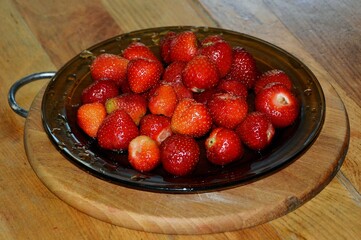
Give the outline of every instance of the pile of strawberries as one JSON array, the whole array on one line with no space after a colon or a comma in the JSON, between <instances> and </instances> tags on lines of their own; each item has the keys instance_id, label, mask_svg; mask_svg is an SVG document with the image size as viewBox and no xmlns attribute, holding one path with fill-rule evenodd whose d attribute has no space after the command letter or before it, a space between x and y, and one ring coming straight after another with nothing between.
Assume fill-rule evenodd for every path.
<instances>
[{"instance_id":1,"label":"pile of strawberries","mask_svg":"<svg viewBox=\"0 0 361 240\"><path fill-rule=\"evenodd\" d=\"M292 91L292 82L284 71L276 69L259 73L253 56L241 46L232 46L219 35L213 35L201 40L191 31L169 32L160 40L160 55L159 59L147 46L140 42L133 42L119 55L104 53L95 57L90 66L90 70L93 81L81 94L82 103L77 112L77 122L81 129L89 136L97 139L99 146L108 150L127 151L129 163L139 172L150 172L160 164L169 173L176 176L183 176L191 173L199 162L200 147L205 147L207 159L212 163L218 165L225 165L242 158L245 147L257 151L264 149L272 140L277 128L283 128L293 124L299 114L299 103ZM204 138L204 146L200 146L196 139ZM250 104L248 96L251 92L255 96Z\"/></svg>"}]
</instances>

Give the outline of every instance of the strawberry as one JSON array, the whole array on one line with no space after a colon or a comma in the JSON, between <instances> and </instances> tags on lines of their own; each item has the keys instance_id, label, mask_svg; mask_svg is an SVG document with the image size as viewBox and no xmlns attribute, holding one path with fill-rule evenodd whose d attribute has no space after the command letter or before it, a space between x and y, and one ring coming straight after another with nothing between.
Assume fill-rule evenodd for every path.
<instances>
[{"instance_id":1,"label":"strawberry","mask_svg":"<svg viewBox=\"0 0 361 240\"><path fill-rule=\"evenodd\" d=\"M130 86L128 81L127 79L120 85L119 89L120 87L120 92L123 93L132 93L132 89L131 91Z\"/></svg>"},{"instance_id":2,"label":"strawberry","mask_svg":"<svg viewBox=\"0 0 361 240\"><path fill-rule=\"evenodd\" d=\"M172 131L179 134L183 134L188 135L194 137L199 137L205 135L210 129L212 125L212 119L205 105L197 102L193 99L185 98L180 101L176 107L176 108L171 119L171 127Z\"/></svg>"},{"instance_id":3,"label":"strawberry","mask_svg":"<svg viewBox=\"0 0 361 240\"><path fill-rule=\"evenodd\" d=\"M201 92L205 90L216 86L219 81L219 75L218 68L212 60L206 56L202 55L198 55L189 61L183 71L182 76L182 80L185 86L190 89L194 92Z\"/></svg>"},{"instance_id":4,"label":"strawberry","mask_svg":"<svg viewBox=\"0 0 361 240\"><path fill-rule=\"evenodd\" d=\"M211 88L199 93L195 93L193 94L193 98L198 102L200 103L207 104L207 103L211 98L214 95L212 94L218 93L218 90L215 88Z\"/></svg>"},{"instance_id":5,"label":"strawberry","mask_svg":"<svg viewBox=\"0 0 361 240\"><path fill-rule=\"evenodd\" d=\"M86 103L99 102L104 104L107 99L117 96L119 92L118 88L113 81L109 81L101 80L102 81L98 81L94 82L87 87L82 91L81 97L81 101L84 105Z\"/></svg>"},{"instance_id":6,"label":"strawberry","mask_svg":"<svg viewBox=\"0 0 361 240\"><path fill-rule=\"evenodd\" d=\"M288 126L292 124L297 118L299 114L299 105L298 101L296 97L285 85L281 84L277 84L269 87L265 88L256 95L255 100L255 109L266 114L271 121L271 122L276 128L280 128Z\"/></svg>"},{"instance_id":7,"label":"strawberry","mask_svg":"<svg viewBox=\"0 0 361 240\"><path fill-rule=\"evenodd\" d=\"M283 71L278 69L275 69L264 72L255 83L254 90L256 94L260 92L261 90L267 86L270 86L270 84L284 84L287 88L291 90L292 88L292 82L288 75Z\"/></svg>"},{"instance_id":8,"label":"strawberry","mask_svg":"<svg viewBox=\"0 0 361 240\"><path fill-rule=\"evenodd\" d=\"M138 93L142 93L148 90L159 81L161 76L163 72L163 67L159 61L155 61L146 59L136 59L130 61L128 66L127 73L128 80L130 88L133 92Z\"/></svg>"},{"instance_id":9,"label":"strawberry","mask_svg":"<svg viewBox=\"0 0 361 240\"><path fill-rule=\"evenodd\" d=\"M127 59L130 60L141 58L157 61L159 61L159 60L154 54L149 47L144 44L140 42L133 42L129 44L126 49L123 50L122 56Z\"/></svg>"},{"instance_id":10,"label":"strawberry","mask_svg":"<svg viewBox=\"0 0 361 240\"><path fill-rule=\"evenodd\" d=\"M103 121L106 116L106 111L104 105L98 102L93 102L95 103L88 103L81 106L79 108L77 111L77 123L82 130L89 136L95 138L97 135L98 130Z\"/></svg>"},{"instance_id":11,"label":"strawberry","mask_svg":"<svg viewBox=\"0 0 361 240\"><path fill-rule=\"evenodd\" d=\"M201 43L201 45L213 44L214 43L221 41L225 41L222 35L218 34L213 34L215 35L210 35L203 39Z\"/></svg>"},{"instance_id":12,"label":"strawberry","mask_svg":"<svg viewBox=\"0 0 361 240\"><path fill-rule=\"evenodd\" d=\"M258 112L252 112L246 116L245 120L236 128L236 132L240 137L242 142L251 149L256 150L261 150L265 148L265 147L269 145L273 138L275 133L275 129L270 121L264 113Z\"/></svg>"},{"instance_id":13,"label":"strawberry","mask_svg":"<svg viewBox=\"0 0 361 240\"><path fill-rule=\"evenodd\" d=\"M149 99L148 106L151 113L156 114L165 115L163 116L171 117L178 102L177 96L175 91L171 85L169 84L164 83L159 85L150 96Z\"/></svg>"},{"instance_id":14,"label":"strawberry","mask_svg":"<svg viewBox=\"0 0 361 240\"><path fill-rule=\"evenodd\" d=\"M186 62L176 61L170 64L165 68L163 76L163 80L166 82L182 82L182 72L186 65Z\"/></svg>"},{"instance_id":15,"label":"strawberry","mask_svg":"<svg viewBox=\"0 0 361 240\"><path fill-rule=\"evenodd\" d=\"M253 87L256 80L257 74L257 70L256 63L252 55L245 49L241 47L238 46L233 48L233 59L230 71L229 72L226 77L226 79L230 79L239 81L241 82L249 89Z\"/></svg>"},{"instance_id":16,"label":"strawberry","mask_svg":"<svg viewBox=\"0 0 361 240\"><path fill-rule=\"evenodd\" d=\"M218 93L213 95L211 99L208 101L207 106L212 117L213 121L217 126L232 129L242 122L246 116L248 111L248 106L247 101L243 98L227 93Z\"/></svg>"},{"instance_id":17,"label":"strawberry","mask_svg":"<svg viewBox=\"0 0 361 240\"><path fill-rule=\"evenodd\" d=\"M190 174L196 167L199 160L200 150L198 145L194 138L184 135L176 134L171 136L164 140L160 146L161 161L164 169L169 173L176 176L184 176Z\"/></svg>"},{"instance_id":18,"label":"strawberry","mask_svg":"<svg viewBox=\"0 0 361 240\"><path fill-rule=\"evenodd\" d=\"M198 54L204 55L210 58L217 65L219 72L221 78L225 76L229 71L230 70L233 58L232 52L232 48L229 43L224 40L223 39L220 35L214 35L206 38L201 42L201 46L198 52Z\"/></svg>"},{"instance_id":19,"label":"strawberry","mask_svg":"<svg viewBox=\"0 0 361 240\"><path fill-rule=\"evenodd\" d=\"M171 42L170 41L169 56L169 60L170 62L179 61L183 61L187 62L191 60L197 53L198 49L198 41L196 36L194 32L190 31L183 31L174 36Z\"/></svg>"},{"instance_id":20,"label":"strawberry","mask_svg":"<svg viewBox=\"0 0 361 240\"><path fill-rule=\"evenodd\" d=\"M105 149L112 150L126 150L128 147L131 140L139 135L138 129L136 125L130 116L123 110L120 109L113 112L106 117L103 121L98 130L97 137L99 146Z\"/></svg>"},{"instance_id":21,"label":"strawberry","mask_svg":"<svg viewBox=\"0 0 361 240\"><path fill-rule=\"evenodd\" d=\"M169 118L165 116L152 114L147 114L141 119L139 129L140 127L140 134L149 136L159 144L163 141L168 137L172 135L173 133L170 126L171 122Z\"/></svg>"},{"instance_id":22,"label":"strawberry","mask_svg":"<svg viewBox=\"0 0 361 240\"><path fill-rule=\"evenodd\" d=\"M128 149L128 158L129 162L133 168L141 172L148 172L152 170L157 167L160 163L160 151L158 145L154 140L149 137L144 135L141 135L134 138L130 143Z\"/></svg>"},{"instance_id":23,"label":"strawberry","mask_svg":"<svg viewBox=\"0 0 361 240\"><path fill-rule=\"evenodd\" d=\"M243 98L247 99L248 94L248 90L246 86L242 83L239 81L234 80L230 80L224 81L226 80L221 80L217 87L217 91L222 92L229 93Z\"/></svg>"},{"instance_id":24,"label":"strawberry","mask_svg":"<svg viewBox=\"0 0 361 240\"><path fill-rule=\"evenodd\" d=\"M161 38L160 43L160 52L162 60L166 63L170 63L170 58L169 53L170 55L170 49L171 43L174 38L177 34L175 32L169 31L171 32L168 32Z\"/></svg>"},{"instance_id":25,"label":"strawberry","mask_svg":"<svg viewBox=\"0 0 361 240\"><path fill-rule=\"evenodd\" d=\"M193 98L193 92L185 86L184 85L182 82L170 82L169 85L171 85L173 88L177 96L178 101L179 101L184 98Z\"/></svg>"},{"instance_id":26,"label":"strawberry","mask_svg":"<svg viewBox=\"0 0 361 240\"><path fill-rule=\"evenodd\" d=\"M115 82L119 87L126 78L127 65L130 61L118 55L107 53L103 53L96 57L93 61L90 66L90 70L91 76L94 81L109 80Z\"/></svg>"},{"instance_id":27,"label":"strawberry","mask_svg":"<svg viewBox=\"0 0 361 240\"><path fill-rule=\"evenodd\" d=\"M132 118L136 125L139 125L139 123L142 117L146 114L147 110L147 102L145 98L141 95L133 93L126 93L107 100L105 104L106 109L108 114L109 114L116 110L121 109L128 113L131 118Z\"/></svg>"},{"instance_id":28,"label":"strawberry","mask_svg":"<svg viewBox=\"0 0 361 240\"><path fill-rule=\"evenodd\" d=\"M205 144L207 159L211 162L217 165L225 165L235 161L243 156L244 150L240 139L236 132L230 129L224 128L215 128L210 134L208 138L206 139Z\"/></svg>"}]
</instances>

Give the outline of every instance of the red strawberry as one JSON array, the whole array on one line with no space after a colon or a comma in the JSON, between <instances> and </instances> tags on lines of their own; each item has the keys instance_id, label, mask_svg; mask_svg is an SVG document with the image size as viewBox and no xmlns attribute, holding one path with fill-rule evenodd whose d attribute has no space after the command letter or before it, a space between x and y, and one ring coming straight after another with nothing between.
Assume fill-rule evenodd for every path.
<instances>
[{"instance_id":1,"label":"red strawberry","mask_svg":"<svg viewBox=\"0 0 361 240\"><path fill-rule=\"evenodd\" d=\"M171 32L168 32L161 38L160 43L160 51L161 57L165 63L170 63L170 55L169 57L170 51L171 43L174 38L177 34L175 32L169 31Z\"/></svg>"},{"instance_id":2,"label":"red strawberry","mask_svg":"<svg viewBox=\"0 0 361 240\"><path fill-rule=\"evenodd\" d=\"M269 119L267 118L266 114L259 112L253 112L248 114L244 121L235 129L237 133L240 137L242 142L250 148L254 150L260 150L264 149L268 145L269 145L272 140L275 133L275 130Z\"/></svg>"},{"instance_id":3,"label":"red strawberry","mask_svg":"<svg viewBox=\"0 0 361 240\"><path fill-rule=\"evenodd\" d=\"M284 84L287 88L291 90L292 88L292 82L288 75L283 71L278 69L275 69L264 72L255 83L254 90L256 94L260 92L264 87L269 86L271 85L269 84Z\"/></svg>"},{"instance_id":4,"label":"red strawberry","mask_svg":"<svg viewBox=\"0 0 361 240\"><path fill-rule=\"evenodd\" d=\"M140 42L131 42L125 50L124 48L123 54L122 52L123 57L129 60L132 60L140 58L148 59L156 61L160 61L159 60L154 54L149 47L144 44Z\"/></svg>"},{"instance_id":5,"label":"red strawberry","mask_svg":"<svg viewBox=\"0 0 361 240\"><path fill-rule=\"evenodd\" d=\"M275 127L280 128L288 126L292 124L297 118L299 114L299 104L297 98L293 94L287 87L282 84L276 84L264 89L257 94L255 98L255 109L266 114L271 121L271 122Z\"/></svg>"},{"instance_id":6,"label":"red strawberry","mask_svg":"<svg viewBox=\"0 0 361 240\"><path fill-rule=\"evenodd\" d=\"M159 81L163 71L163 67L159 61L154 61L146 59L136 59L130 61L128 66L127 73L128 80L130 88L133 92L138 93L142 93L148 90Z\"/></svg>"},{"instance_id":7,"label":"red strawberry","mask_svg":"<svg viewBox=\"0 0 361 240\"><path fill-rule=\"evenodd\" d=\"M219 73L217 67L212 60L205 56L201 55L198 55L189 61L183 71L182 76L182 80L185 86L190 89L194 92L201 92L212 87L216 86L219 81Z\"/></svg>"},{"instance_id":8,"label":"red strawberry","mask_svg":"<svg viewBox=\"0 0 361 240\"><path fill-rule=\"evenodd\" d=\"M217 90L220 92L224 92L232 94L246 99L248 95L248 91L246 86L242 83L239 81L234 80L230 80L224 81L226 80L221 80L217 87Z\"/></svg>"},{"instance_id":9,"label":"red strawberry","mask_svg":"<svg viewBox=\"0 0 361 240\"><path fill-rule=\"evenodd\" d=\"M103 53L95 58L90 66L90 70L91 76L94 81L105 80L109 80L115 82L119 87L126 78L127 65L130 61L118 55L107 53Z\"/></svg>"},{"instance_id":10,"label":"red strawberry","mask_svg":"<svg viewBox=\"0 0 361 240\"><path fill-rule=\"evenodd\" d=\"M109 81L101 80L102 81L98 81L94 82L87 87L82 91L81 98L82 103L84 104L86 103L99 102L104 104L107 99L117 96L119 93L119 91L117 87L113 81Z\"/></svg>"},{"instance_id":11,"label":"red strawberry","mask_svg":"<svg viewBox=\"0 0 361 240\"><path fill-rule=\"evenodd\" d=\"M98 142L99 146L105 149L114 150L126 150L128 147L130 142L133 138L137 137L139 133L136 125L130 116L123 110L116 110L107 116L103 121L99 128L97 135Z\"/></svg>"},{"instance_id":12,"label":"red strawberry","mask_svg":"<svg viewBox=\"0 0 361 240\"><path fill-rule=\"evenodd\" d=\"M185 86L184 85L182 82L173 82L169 83L173 88L177 96L178 101L179 101L184 98L193 98L193 92Z\"/></svg>"},{"instance_id":13,"label":"red strawberry","mask_svg":"<svg viewBox=\"0 0 361 240\"><path fill-rule=\"evenodd\" d=\"M152 170L157 167L160 163L160 151L158 145L154 140L149 137L144 135L140 135L133 139L130 143L128 149L128 159L133 168L141 172L148 172Z\"/></svg>"},{"instance_id":14,"label":"red strawberry","mask_svg":"<svg viewBox=\"0 0 361 240\"><path fill-rule=\"evenodd\" d=\"M214 35L210 35L206 37L206 38L202 40L201 45L207 44L205 45L215 43L220 41L224 41L224 37L223 39L222 35L216 34Z\"/></svg>"},{"instance_id":15,"label":"red strawberry","mask_svg":"<svg viewBox=\"0 0 361 240\"><path fill-rule=\"evenodd\" d=\"M198 50L198 41L196 36L194 32L190 31L185 31L177 34L172 40L170 44L169 57L170 62L179 61L183 61L187 62L191 60L196 54Z\"/></svg>"},{"instance_id":16,"label":"red strawberry","mask_svg":"<svg viewBox=\"0 0 361 240\"><path fill-rule=\"evenodd\" d=\"M123 94L107 100L105 104L106 109L108 114L109 114L116 110L121 109L128 113L131 118L132 118L136 125L139 125L140 119L146 114L147 110L147 102L145 98L141 95L133 93L126 93L124 94Z\"/></svg>"},{"instance_id":17,"label":"red strawberry","mask_svg":"<svg viewBox=\"0 0 361 240\"><path fill-rule=\"evenodd\" d=\"M174 62L173 62L169 65L166 68L163 75L163 80L166 82L182 82L182 72L186 65L186 62L176 61Z\"/></svg>"},{"instance_id":18,"label":"red strawberry","mask_svg":"<svg viewBox=\"0 0 361 240\"><path fill-rule=\"evenodd\" d=\"M233 130L225 128L217 128L212 131L207 139L206 138L205 145L206 149L207 159L211 162L218 165L225 165L234 161L241 158L244 154L244 150L241 141L239 137Z\"/></svg>"},{"instance_id":19,"label":"red strawberry","mask_svg":"<svg viewBox=\"0 0 361 240\"><path fill-rule=\"evenodd\" d=\"M167 84L160 84L154 91L150 96L148 104L149 110L154 114L158 114L168 116L166 117L170 117L174 114L173 113L178 101L176 93L171 85Z\"/></svg>"},{"instance_id":20,"label":"red strawberry","mask_svg":"<svg viewBox=\"0 0 361 240\"><path fill-rule=\"evenodd\" d=\"M89 136L93 138L97 136L97 133L99 128L103 121L106 116L106 111L104 105L98 102L93 102L95 103L88 103L81 106L79 108L77 111L77 123L82 130Z\"/></svg>"},{"instance_id":21,"label":"red strawberry","mask_svg":"<svg viewBox=\"0 0 361 240\"><path fill-rule=\"evenodd\" d=\"M148 114L142 118L140 122L140 134L149 136L159 144L163 141L168 137L172 135L173 133L171 129L170 124L171 123L170 118L160 115L150 114Z\"/></svg>"},{"instance_id":22,"label":"red strawberry","mask_svg":"<svg viewBox=\"0 0 361 240\"><path fill-rule=\"evenodd\" d=\"M257 69L255 61L253 57L248 51L241 47L234 47L233 50L233 59L230 71L225 78L239 81L243 83L247 88L252 88L254 85L257 75Z\"/></svg>"},{"instance_id":23,"label":"red strawberry","mask_svg":"<svg viewBox=\"0 0 361 240\"><path fill-rule=\"evenodd\" d=\"M191 137L183 135L176 134L171 136L164 140L160 146L161 160L163 167L167 172L177 176L182 176L190 174L196 167L199 160L200 150L198 145L196 141Z\"/></svg>"},{"instance_id":24,"label":"red strawberry","mask_svg":"<svg viewBox=\"0 0 361 240\"><path fill-rule=\"evenodd\" d=\"M207 104L210 99L212 98L213 94L218 93L218 90L215 88L210 88L212 89L208 89L200 93L194 93L193 97L196 101L200 103Z\"/></svg>"},{"instance_id":25,"label":"red strawberry","mask_svg":"<svg viewBox=\"0 0 361 240\"><path fill-rule=\"evenodd\" d=\"M212 60L214 61L217 66L219 71L220 77L224 77L229 71L231 67L233 57L232 52L232 48L229 43L226 42L221 36L217 35L215 36L210 36L204 39L201 43L201 47L199 50L198 54L204 55L208 57Z\"/></svg>"},{"instance_id":26,"label":"red strawberry","mask_svg":"<svg viewBox=\"0 0 361 240\"><path fill-rule=\"evenodd\" d=\"M212 119L205 105L197 102L193 99L185 98L180 101L176 107L176 108L171 119L171 125L172 131L176 133L188 135L194 137L199 137L205 135L210 129L212 125Z\"/></svg>"},{"instance_id":27,"label":"red strawberry","mask_svg":"<svg viewBox=\"0 0 361 240\"><path fill-rule=\"evenodd\" d=\"M124 82L123 80L123 83L119 86L121 94L122 93L131 93L132 91L130 88L130 86L128 81L127 78Z\"/></svg>"},{"instance_id":28,"label":"red strawberry","mask_svg":"<svg viewBox=\"0 0 361 240\"><path fill-rule=\"evenodd\" d=\"M212 117L213 121L217 126L232 129L242 122L246 116L248 111L248 106L247 101L243 98L227 93L218 93L213 95L211 99L208 101L207 106Z\"/></svg>"}]
</instances>

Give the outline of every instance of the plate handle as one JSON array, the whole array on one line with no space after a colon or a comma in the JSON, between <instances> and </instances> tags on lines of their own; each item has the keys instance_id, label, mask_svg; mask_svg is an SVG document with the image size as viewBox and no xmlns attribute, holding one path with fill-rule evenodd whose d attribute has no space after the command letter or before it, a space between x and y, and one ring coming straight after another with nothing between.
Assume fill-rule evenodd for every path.
<instances>
[{"instance_id":1,"label":"plate handle","mask_svg":"<svg viewBox=\"0 0 361 240\"><path fill-rule=\"evenodd\" d=\"M16 92L23 86L29 83L37 80L54 78L53 77L55 76L56 72L50 71L48 72L44 72L34 73L22 78L14 83L9 90L8 95L8 102L13 111L19 115L25 118L28 116L28 111L23 108L19 106L15 99Z\"/></svg>"}]
</instances>

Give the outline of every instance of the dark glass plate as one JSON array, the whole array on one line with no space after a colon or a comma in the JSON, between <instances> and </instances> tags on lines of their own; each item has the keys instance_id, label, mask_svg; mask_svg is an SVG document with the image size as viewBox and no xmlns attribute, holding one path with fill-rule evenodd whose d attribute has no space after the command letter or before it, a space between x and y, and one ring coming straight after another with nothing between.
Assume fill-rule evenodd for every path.
<instances>
[{"instance_id":1,"label":"dark glass plate","mask_svg":"<svg viewBox=\"0 0 361 240\"><path fill-rule=\"evenodd\" d=\"M57 149L68 159L86 171L102 179L128 187L143 190L172 193L187 193L218 190L236 186L260 179L280 169L295 160L304 153L317 137L322 127L325 114L325 99L320 85L313 73L299 60L287 52L267 42L245 34L217 28L185 26L181 27L166 27L142 30L120 35L93 46L76 56L60 69L48 85L42 100L42 116L44 128ZM293 80L295 93L301 104L301 113L296 121L292 126L282 129L278 129L275 137L271 145L261 152L253 151L246 149L244 157L235 162L223 167L215 166L208 162L205 157L204 139L198 140L201 150L201 159L195 171L191 175L184 177L173 177L159 167L150 173L142 174L131 168L127 160L127 153L108 151L99 148L96 141L86 136L76 124L76 112L80 102L81 91L91 82L89 71L89 65L93 57L105 52L118 54L133 41L141 41L150 47L155 53L159 55L158 47L160 38L169 31L179 32L192 29L201 40L208 35L221 34L232 46L242 46L250 52L255 58L260 72L275 68L284 70Z\"/></svg>"}]
</instances>

